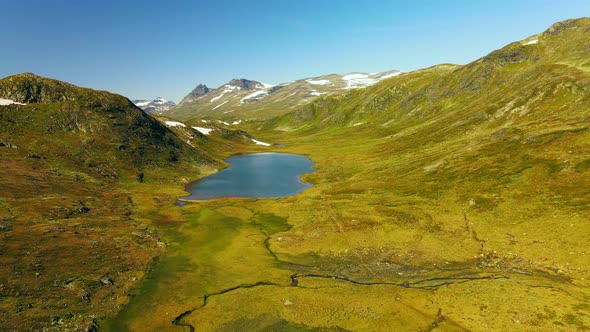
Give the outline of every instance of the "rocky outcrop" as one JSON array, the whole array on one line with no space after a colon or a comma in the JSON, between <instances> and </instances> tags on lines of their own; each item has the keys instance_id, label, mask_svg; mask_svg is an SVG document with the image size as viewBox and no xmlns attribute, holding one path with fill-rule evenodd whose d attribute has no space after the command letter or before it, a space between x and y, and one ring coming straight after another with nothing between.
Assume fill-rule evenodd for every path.
<instances>
[{"instance_id":1,"label":"rocky outcrop","mask_svg":"<svg viewBox=\"0 0 590 332\"><path fill-rule=\"evenodd\" d=\"M236 79L232 79L229 83L225 84L238 87L243 90L254 90L264 88L264 86L262 83L255 81L248 80L243 78L234 78Z\"/></svg>"},{"instance_id":2,"label":"rocky outcrop","mask_svg":"<svg viewBox=\"0 0 590 332\"><path fill-rule=\"evenodd\" d=\"M182 99L181 103L188 102L192 100L205 95L215 90L216 89L210 89L205 85L203 84L199 84L186 96Z\"/></svg>"}]
</instances>

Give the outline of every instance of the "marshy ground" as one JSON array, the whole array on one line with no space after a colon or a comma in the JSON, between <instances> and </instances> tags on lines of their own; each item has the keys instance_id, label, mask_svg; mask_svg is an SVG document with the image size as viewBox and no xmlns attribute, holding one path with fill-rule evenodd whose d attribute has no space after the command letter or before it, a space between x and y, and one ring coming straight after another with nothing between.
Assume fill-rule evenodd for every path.
<instances>
[{"instance_id":1,"label":"marshy ground","mask_svg":"<svg viewBox=\"0 0 590 332\"><path fill-rule=\"evenodd\" d=\"M464 182L442 171L434 175L422 169L408 172L408 156L384 158L378 149L380 139L359 130L341 135L287 139L288 148L280 150L307 154L316 164L317 171L303 177L315 186L296 196L278 199L222 199L193 203L180 208L170 203L158 208L170 225L163 228L162 236L169 245L146 280L135 291L130 303L108 327L113 330L263 330L407 330L415 331L448 330L537 330L572 331L590 329L587 248L584 244L590 232L584 207L544 202L541 198L516 184L525 178L528 189L546 173L542 164L520 173L501 184L504 189L494 193L472 189L497 181L483 173L480 181ZM269 133L268 140L286 138ZM427 177L429 181L417 181L416 177Z\"/></svg>"}]
</instances>

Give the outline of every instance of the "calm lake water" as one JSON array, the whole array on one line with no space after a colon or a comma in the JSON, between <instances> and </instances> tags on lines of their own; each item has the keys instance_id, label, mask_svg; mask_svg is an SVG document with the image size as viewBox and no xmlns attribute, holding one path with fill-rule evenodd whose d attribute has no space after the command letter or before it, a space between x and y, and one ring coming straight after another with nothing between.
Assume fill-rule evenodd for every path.
<instances>
[{"instance_id":1,"label":"calm lake water","mask_svg":"<svg viewBox=\"0 0 590 332\"><path fill-rule=\"evenodd\" d=\"M300 180L300 175L316 171L312 168L314 164L306 156L284 153L257 153L231 157L225 160L231 166L212 175L199 180L187 186L186 190L192 194L182 198L194 200L203 200L222 197L282 197L294 195L311 186L310 184L305 183Z\"/></svg>"}]
</instances>

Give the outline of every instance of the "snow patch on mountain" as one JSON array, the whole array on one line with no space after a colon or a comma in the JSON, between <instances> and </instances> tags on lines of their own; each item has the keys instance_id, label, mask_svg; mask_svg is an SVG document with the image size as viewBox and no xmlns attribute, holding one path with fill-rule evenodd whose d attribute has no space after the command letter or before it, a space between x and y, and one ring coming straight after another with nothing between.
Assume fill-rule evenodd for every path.
<instances>
[{"instance_id":1,"label":"snow patch on mountain","mask_svg":"<svg viewBox=\"0 0 590 332\"><path fill-rule=\"evenodd\" d=\"M383 80L389 78L397 76L401 74L402 73L398 71L398 72L391 73L383 76L379 77L379 80Z\"/></svg>"},{"instance_id":2,"label":"snow patch on mountain","mask_svg":"<svg viewBox=\"0 0 590 332\"><path fill-rule=\"evenodd\" d=\"M135 105L141 108L146 106L151 102L146 100L147 101L135 101Z\"/></svg>"},{"instance_id":3,"label":"snow patch on mountain","mask_svg":"<svg viewBox=\"0 0 590 332\"><path fill-rule=\"evenodd\" d=\"M268 91L266 90L259 90L241 99L240 102L241 104L248 101L257 101L267 96L268 95Z\"/></svg>"},{"instance_id":4,"label":"snow patch on mountain","mask_svg":"<svg viewBox=\"0 0 590 332\"><path fill-rule=\"evenodd\" d=\"M306 82L315 85L325 85L330 83L330 81L328 80L306 80Z\"/></svg>"},{"instance_id":5,"label":"snow patch on mountain","mask_svg":"<svg viewBox=\"0 0 590 332\"><path fill-rule=\"evenodd\" d=\"M196 130L205 135L209 135L211 131L215 130L214 129L201 127L193 126L191 127Z\"/></svg>"},{"instance_id":6,"label":"snow patch on mountain","mask_svg":"<svg viewBox=\"0 0 590 332\"><path fill-rule=\"evenodd\" d=\"M24 105L26 104L21 103L8 99L4 99L0 98L0 106L5 106L14 104L17 105Z\"/></svg>"},{"instance_id":7,"label":"snow patch on mountain","mask_svg":"<svg viewBox=\"0 0 590 332\"><path fill-rule=\"evenodd\" d=\"M227 99L226 101L214 107L212 110L214 110L222 106L228 102Z\"/></svg>"},{"instance_id":8,"label":"snow patch on mountain","mask_svg":"<svg viewBox=\"0 0 590 332\"><path fill-rule=\"evenodd\" d=\"M254 139L250 139L257 145L267 146L271 146L271 144L260 141Z\"/></svg>"},{"instance_id":9,"label":"snow patch on mountain","mask_svg":"<svg viewBox=\"0 0 590 332\"><path fill-rule=\"evenodd\" d=\"M187 126L183 123L175 121L165 121L165 124L170 127L175 127L179 126L184 128L185 127Z\"/></svg>"},{"instance_id":10,"label":"snow patch on mountain","mask_svg":"<svg viewBox=\"0 0 590 332\"><path fill-rule=\"evenodd\" d=\"M144 112L149 113L161 114L166 111L175 106L176 104L173 102L160 97L158 97L153 100L135 100L131 101L138 107L141 108Z\"/></svg>"},{"instance_id":11,"label":"snow patch on mountain","mask_svg":"<svg viewBox=\"0 0 590 332\"><path fill-rule=\"evenodd\" d=\"M212 102L219 100L221 98L227 93L231 92L235 90L241 90L241 88L237 86L231 85L223 85L224 89L219 96L212 98L211 101Z\"/></svg>"},{"instance_id":12,"label":"snow patch on mountain","mask_svg":"<svg viewBox=\"0 0 590 332\"><path fill-rule=\"evenodd\" d=\"M387 73L372 73L368 74L362 73L353 73L342 76L342 80L344 80L347 84L345 89L349 89L364 88L370 86L379 82L382 80L400 75L401 74L400 70L395 72Z\"/></svg>"},{"instance_id":13,"label":"snow patch on mountain","mask_svg":"<svg viewBox=\"0 0 590 332\"><path fill-rule=\"evenodd\" d=\"M368 74L357 73L354 73L343 76L342 79L347 82L347 87L346 85L345 89L352 89L366 87L374 84L378 82L378 80L371 78L370 78Z\"/></svg>"},{"instance_id":14,"label":"snow patch on mountain","mask_svg":"<svg viewBox=\"0 0 590 332\"><path fill-rule=\"evenodd\" d=\"M538 39L534 39L525 43L522 44L524 45L531 45L536 44L538 43Z\"/></svg>"}]
</instances>

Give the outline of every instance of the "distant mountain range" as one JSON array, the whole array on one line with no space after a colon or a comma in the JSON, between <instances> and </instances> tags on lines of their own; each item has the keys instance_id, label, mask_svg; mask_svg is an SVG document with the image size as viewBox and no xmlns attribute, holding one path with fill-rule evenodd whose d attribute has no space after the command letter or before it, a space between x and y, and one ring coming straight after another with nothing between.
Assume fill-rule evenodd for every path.
<instances>
[{"instance_id":1,"label":"distant mountain range","mask_svg":"<svg viewBox=\"0 0 590 332\"><path fill-rule=\"evenodd\" d=\"M143 110L147 113L152 114L160 114L177 105L173 101L169 101L160 97L158 97L153 100L131 100L135 105Z\"/></svg>"},{"instance_id":2,"label":"distant mountain range","mask_svg":"<svg viewBox=\"0 0 590 332\"><path fill-rule=\"evenodd\" d=\"M179 119L188 119L199 116L209 116L217 118L251 117L266 118L286 113L301 105L309 102L321 96L326 96L344 92L348 90L367 87L388 78L398 76L401 72L396 70L376 73L362 73L358 72L342 75L334 74L302 79L276 85L271 85L256 81L240 78L233 79L229 82L217 88L210 88L203 84L199 84L195 89L185 96L179 105L163 112L165 115Z\"/></svg>"}]
</instances>

